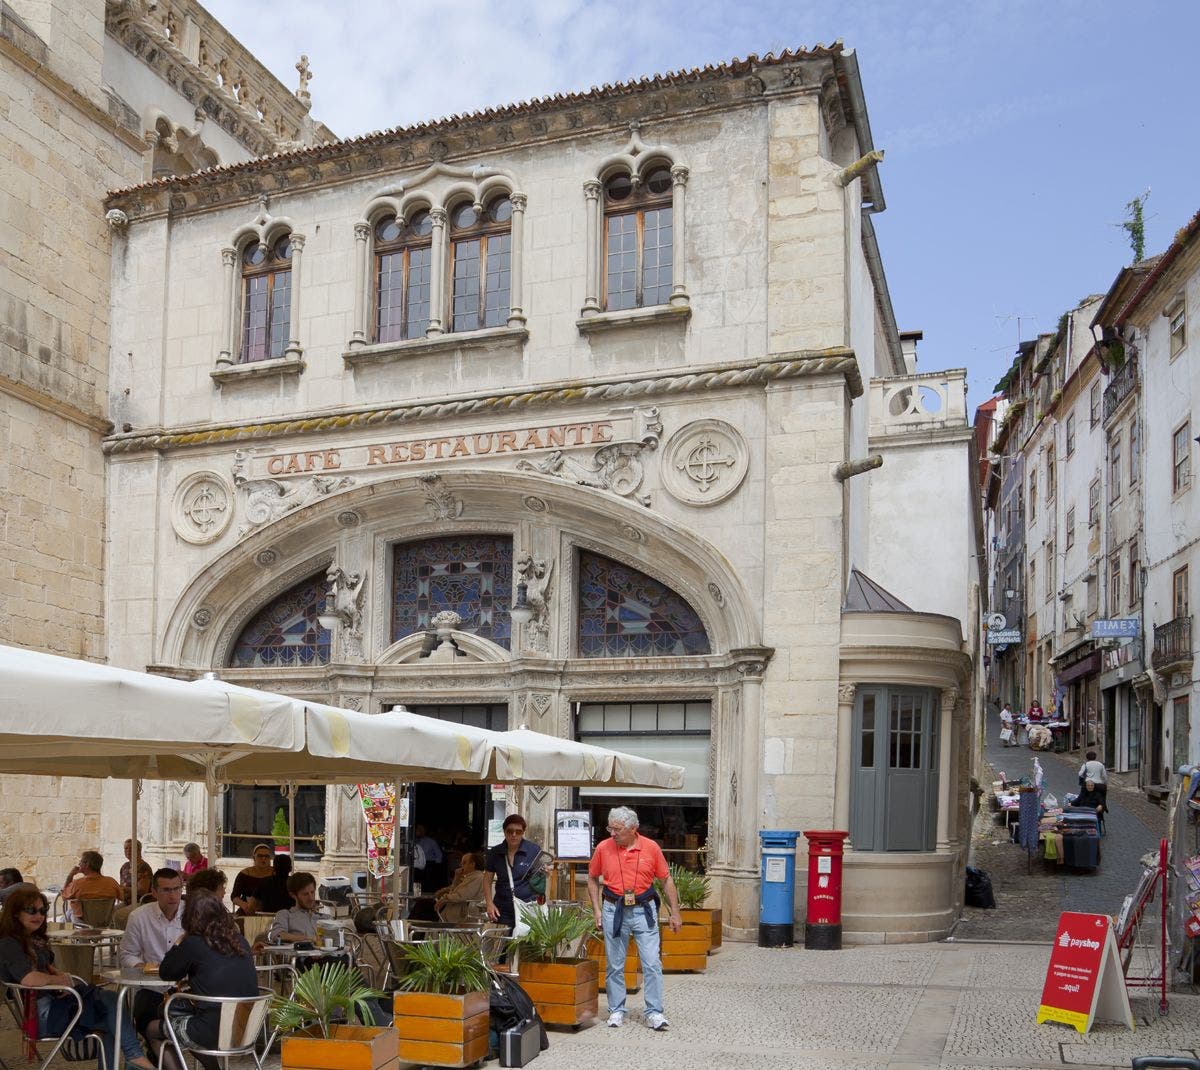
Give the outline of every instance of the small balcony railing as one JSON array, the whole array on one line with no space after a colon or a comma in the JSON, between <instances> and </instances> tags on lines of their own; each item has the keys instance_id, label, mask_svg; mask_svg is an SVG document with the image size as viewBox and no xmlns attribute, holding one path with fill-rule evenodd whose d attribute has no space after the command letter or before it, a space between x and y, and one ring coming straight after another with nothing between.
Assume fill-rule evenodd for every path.
<instances>
[{"instance_id":1,"label":"small balcony railing","mask_svg":"<svg viewBox=\"0 0 1200 1070\"><path fill-rule=\"evenodd\" d=\"M1191 632L1192 617L1188 616L1177 618L1163 625L1155 625L1151 664L1156 670L1189 663L1192 659Z\"/></svg>"},{"instance_id":2,"label":"small balcony railing","mask_svg":"<svg viewBox=\"0 0 1200 1070\"><path fill-rule=\"evenodd\" d=\"M1103 394L1103 416L1104 422L1108 420L1138 383L1138 375L1137 358L1132 355L1112 377Z\"/></svg>"}]
</instances>

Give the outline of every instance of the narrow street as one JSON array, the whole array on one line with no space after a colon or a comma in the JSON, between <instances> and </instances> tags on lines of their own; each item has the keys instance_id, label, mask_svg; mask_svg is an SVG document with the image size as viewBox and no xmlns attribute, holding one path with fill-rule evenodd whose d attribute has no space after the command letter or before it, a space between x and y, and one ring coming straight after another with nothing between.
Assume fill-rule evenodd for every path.
<instances>
[{"instance_id":1,"label":"narrow street","mask_svg":"<svg viewBox=\"0 0 1200 1070\"><path fill-rule=\"evenodd\" d=\"M1118 914L1123 900L1136 887L1143 855L1156 850L1166 827L1166 813L1136 790L1136 774L1121 775L1109 774L1108 800L1110 809L1101 846L1101 863L1095 871L1048 865L1036 856L1030 860L1019 846L1012 843L990 807L991 781L1005 775L1009 780L1033 774L1033 758L1038 756L1044 770L1047 789L1062 799L1068 791L1078 791L1077 774L1084 752L1034 752L1027 747L1005 748L1000 744L998 715L993 711L988 717L985 759L991 770L981 779L985 794L973 828L972 865L987 872L993 883L997 906L995 910L965 909L953 939L1047 941L1052 939L1062 910Z\"/></svg>"}]
</instances>

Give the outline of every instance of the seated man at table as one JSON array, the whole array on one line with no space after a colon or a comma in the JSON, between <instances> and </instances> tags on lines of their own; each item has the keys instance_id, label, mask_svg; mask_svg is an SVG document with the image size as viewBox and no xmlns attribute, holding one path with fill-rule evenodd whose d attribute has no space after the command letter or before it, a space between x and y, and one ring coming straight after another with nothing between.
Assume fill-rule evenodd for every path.
<instances>
[{"instance_id":1,"label":"seated man at table","mask_svg":"<svg viewBox=\"0 0 1200 1070\"><path fill-rule=\"evenodd\" d=\"M82 916L78 904L82 900L110 899L117 900L122 890L115 879L102 874L103 856L96 850L88 850L81 853L80 860L68 875L61 892L65 912L68 920L81 920Z\"/></svg>"},{"instance_id":2,"label":"seated man at table","mask_svg":"<svg viewBox=\"0 0 1200 1070\"><path fill-rule=\"evenodd\" d=\"M186 879L207 868L209 864L208 860L202 853L199 844L190 841L184 847L185 862L183 866L182 875Z\"/></svg>"},{"instance_id":3,"label":"seated man at table","mask_svg":"<svg viewBox=\"0 0 1200 1070\"><path fill-rule=\"evenodd\" d=\"M20 887L35 888L33 884L25 882L20 871L15 868L9 867L0 870L0 905L14 892Z\"/></svg>"},{"instance_id":4,"label":"seated man at table","mask_svg":"<svg viewBox=\"0 0 1200 1070\"><path fill-rule=\"evenodd\" d=\"M223 901L225 896L227 885L227 877L222 870L214 868L207 868L194 874L187 879L185 889L185 898L189 898L198 892L208 892Z\"/></svg>"},{"instance_id":5,"label":"seated man at table","mask_svg":"<svg viewBox=\"0 0 1200 1070\"><path fill-rule=\"evenodd\" d=\"M124 844L125 861L120 868L119 877L123 902L127 904L135 904L134 899L131 894L132 839L125 839ZM139 854L137 892L136 902L141 902L142 897L150 894L153 871L142 854L142 845L139 839L138 844L138 853Z\"/></svg>"},{"instance_id":6,"label":"seated man at table","mask_svg":"<svg viewBox=\"0 0 1200 1070\"><path fill-rule=\"evenodd\" d=\"M184 885L180 873L171 868L162 868L152 873L151 892L155 901L136 907L129 916L127 926L119 948L120 965L124 968L143 969L157 967L169 949L183 935L181 898ZM132 1016L138 1031L144 1035L148 1024L157 1016L164 997L161 993L141 988L134 996Z\"/></svg>"},{"instance_id":7,"label":"seated man at table","mask_svg":"<svg viewBox=\"0 0 1200 1070\"><path fill-rule=\"evenodd\" d=\"M287 890L294 902L294 906L278 910L267 934L269 943L317 943L317 926L319 922L330 920L330 916L322 912L318 906L316 880L312 873L293 873L287 880Z\"/></svg>"},{"instance_id":8,"label":"seated man at table","mask_svg":"<svg viewBox=\"0 0 1200 1070\"><path fill-rule=\"evenodd\" d=\"M468 915L473 907L482 915L484 907L483 883L487 876L484 857L481 851L463 855L459 873L451 885L438 891L435 895L435 903L440 919L448 923L458 923L468 920Z\"/></svg>"}]
</instances>

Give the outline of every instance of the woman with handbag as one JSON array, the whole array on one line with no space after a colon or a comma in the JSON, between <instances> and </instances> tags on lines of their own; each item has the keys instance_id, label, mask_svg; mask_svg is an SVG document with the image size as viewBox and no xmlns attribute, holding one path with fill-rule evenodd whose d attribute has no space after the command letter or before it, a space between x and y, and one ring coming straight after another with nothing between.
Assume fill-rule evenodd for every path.
<instances>
[{"instance_id":1,"label":"woman with handbag","mask_svg":"<svg viewBox=\"0 0 1200 1070\"><path fill-rule=\"evenodd\" d=\"M81 1014L71 1033L72 1039L79 1040L94 1032L100 1039L103 1055L96 1054L99 1068L115 1066L114 1024L116 1017L116 994L79 981L56 968L46 926L48 901L42 892L32 886L18 889L8 897L0 914L0 980L36 989L46 986L72 986L80 995L81 1005L64 992L25 992L25 1018L21 1028L31 1045L40 1037L59 1037L81 1006ZM133 1025L122 1031L122 1052L126 1065L144 1070L154 1070L154 1065L145 1055Z\"/></svg>"},{"instance_id":2,"label":"woman with handbag","mask_svg":"<svg viewBox=\"0 0 1200 1070\"><path fill-rule=\"evenodd\" d=\"M486 858L487 876L484 881L484 900L488 918L512 928L516 923L516 910L515 901L532 902L545 891L545 873L530 876L529 872L541 850L538 845L524 838L524 833L527 826L525 819L520 814L511 814L503 823L504 841L489 849Z\"/></svg>"}]
</instances>

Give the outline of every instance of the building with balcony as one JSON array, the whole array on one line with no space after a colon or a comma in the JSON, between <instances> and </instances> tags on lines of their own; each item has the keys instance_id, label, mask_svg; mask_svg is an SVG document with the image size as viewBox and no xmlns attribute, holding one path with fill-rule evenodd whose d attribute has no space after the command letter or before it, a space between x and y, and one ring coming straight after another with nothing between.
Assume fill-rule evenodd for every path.
<instances>
[{"instance_id":1,"label":"building with balcony","mask_svg":"<svg viewBox=\"0 0 1200 1070\"><path fill-rule=\"evenodd\" d=\"M1141 674L1132 677L1145 706L1144 748L1147 787L1167 782L1180 765L1200 761L1200 716L1193 673L1192 591L1200 564L1200 506L1193 474L1200 395L1200 376L1194 327L1200 304L1200 213L1180 229L1167 251L1119 275L1096 319L1097 329L1103 331L1105 355L1113 370L1105 402L1110 455L1108 467L1113 476L1140 486L1142 530L1134 536L1137 551L1121 556L1120 536L1132 525L1132 517L1114 522L1110 567L1114 579L1121 570L1125 612L1138 614L1149 658L1142 658Z\"/></svg>"},{"instance_id":2,"label":"building with balcony","mask_svg":"<svg viewBox=\"0 0 1200 1070\"><path fill-rule=\"evenodd\" d=\"M732 932L757 931L760 827L850 829L843 921L853 939L925 939L947 934L959 912L969 831L967 803L977 699L981 540L963 372L924 374L897 330L872 218L885 207L856 57L839 46L751 59L523 104L124 188L107 203L129 219L114 260L114 350L133 356L110 373L124 428L106 438L112 571L106 608L112 661L187 676L212 669L229 679L375 712L400 703L436 716L494 726L521 725L678 761L688 771L682 795L532 788L504 800L527 811L532 838L548 844L556 806L592 809L594 829L617 798L638 806L645 827L680 859L703 859ZM362 866L362 814L340 789L306 800L306 842L328 870ZM416 819L486 841L491 801L482 788L416 789ZM202 825L203 793L147 788L147 853L173 848ZM235 866L280 795L269 785L226 796L222 853ZM533 619L514 625L510 612L517 583L525 583Z\"/></svg>"}]
</instances>

